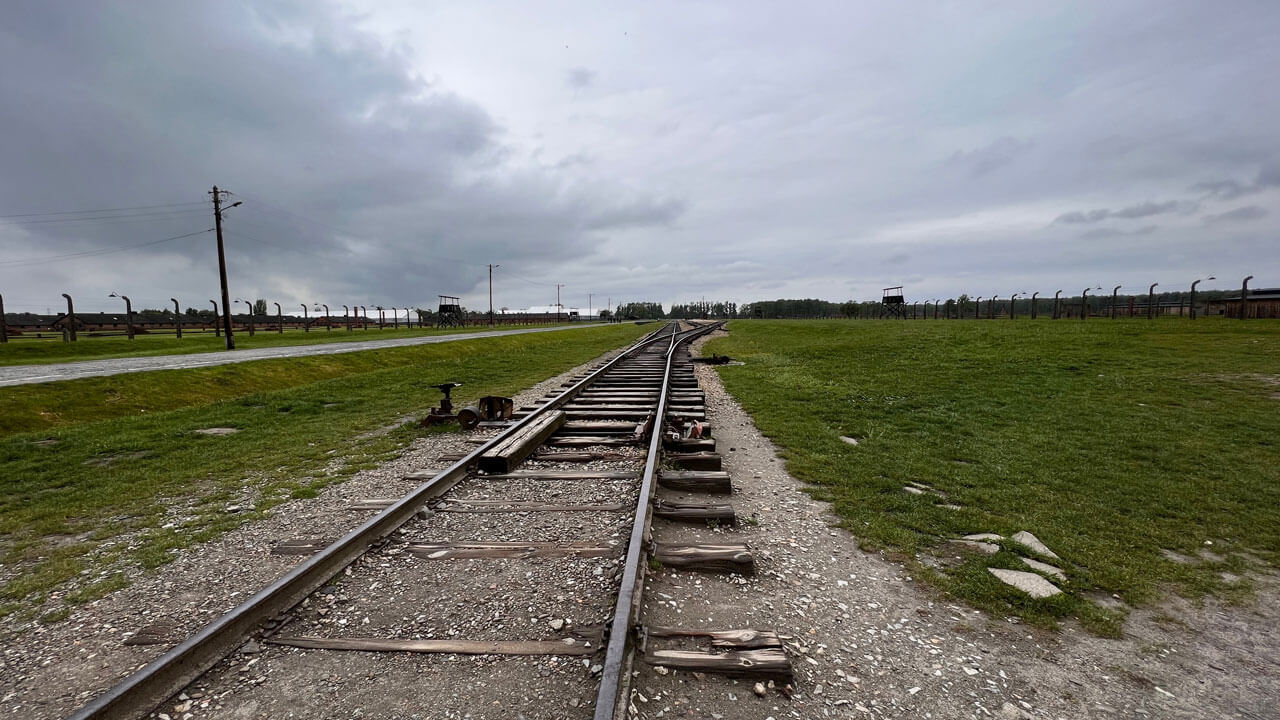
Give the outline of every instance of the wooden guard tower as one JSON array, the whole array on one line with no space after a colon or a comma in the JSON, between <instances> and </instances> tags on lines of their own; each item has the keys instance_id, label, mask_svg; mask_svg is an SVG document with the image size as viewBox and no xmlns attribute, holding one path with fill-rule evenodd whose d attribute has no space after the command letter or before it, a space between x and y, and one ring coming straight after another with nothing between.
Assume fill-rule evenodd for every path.
<instances>
[{"instance_id":1,"label":"wooden guard tower","mask_svg":"<svg viewBox=\"0 0 1280 720\"><path fill-rule=\"evenodd\" d=\"M459 297L440 295L436 326L440 328L449 327L461 327L463 324L463 315L461 307L459 303Z\"/></svg>"},{"instance_id":2,"label":"wooden guard tower","mask_svg":"<svg viewBox=\"0 0 1280 720\"><path fill-rule=\"evenodd\" d=\"M905 303L903 291L903 286L883 288L881 318L891 317L896 317L900 319L904 318L904 311Z\"/></svg>"}]
</instances>

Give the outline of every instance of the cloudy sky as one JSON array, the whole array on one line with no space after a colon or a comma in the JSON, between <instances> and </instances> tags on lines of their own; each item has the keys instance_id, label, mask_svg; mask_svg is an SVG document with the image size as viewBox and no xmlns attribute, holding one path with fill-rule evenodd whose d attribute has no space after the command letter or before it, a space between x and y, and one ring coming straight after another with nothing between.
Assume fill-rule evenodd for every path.
<instances>
[{"instance_id":1,"label":"cloudy sky","mask_svg":"<svg viewBox=\"0 0 1280 720\"><path fill-rule=\"evenodd\" d=\"M487 307L487 263L493 263L496 306L554 303L557 282L566 306L627 300L875 299L883 286L905 284L908 299L1105 287L1176 289L1211 274L1220 278L1201 287L1234 287L1249 273L1255 286L1280 286L1280 4L1273 2L990 2L798 3L298 2L37 2L6 2L0 18L0 289L9 311L57 309L69 291L83 310L119 309L111 291L129 294L136 306L207 305L218 293L209 188L216 183L244 204L225 214L232 297L299 303L432 306L438 293L460 295L469 307Z\"/></svg>"}]
</instances>

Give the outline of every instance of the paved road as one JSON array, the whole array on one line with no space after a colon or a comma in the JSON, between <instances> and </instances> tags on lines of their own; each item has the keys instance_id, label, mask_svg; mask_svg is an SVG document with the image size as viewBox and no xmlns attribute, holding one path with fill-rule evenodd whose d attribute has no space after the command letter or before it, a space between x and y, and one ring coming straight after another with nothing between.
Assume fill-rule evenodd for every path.
<instances>
[{"instance_id":1,"label":"paved road","mask_svg":"<svg viewBox=\"0 0 1280 720\"><path fill-rule=\"evenodd\" d=\"M599 327L604 323L592 323L583 325L477 332L381 340L345 342L202 353L109 359L38 365L0 366L0 387L61 381L90 377L156 370L186 369L265 359L337 354L490 337L569 330L586 327Z\"/></svg>"}]
</instances>

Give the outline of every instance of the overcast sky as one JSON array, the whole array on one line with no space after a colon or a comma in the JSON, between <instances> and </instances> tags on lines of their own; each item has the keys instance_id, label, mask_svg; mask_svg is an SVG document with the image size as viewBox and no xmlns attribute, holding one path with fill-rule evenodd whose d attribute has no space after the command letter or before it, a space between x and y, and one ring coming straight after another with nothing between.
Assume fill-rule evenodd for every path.
<instances>
[{"instance_id":1,"label":"overcast sky","mask_svg":"<svg viewBox=\"0 0 1280 720\"><path fill-rule=\"evenodd\" d=\"M10 312L58 310L69 291L83 310L119 310L112 290L132 296L135 307L197 306L217 297L216 255L207 191L216 183L244 204L225 214L232 297L301 303L430 307L439 293L460 295L468 307L487 308L487 263L494 263L495 306L553 304L559 282L566 306L624 300L878 299L881 287L903 284L909 300L1124 285L1123 291L1184 288L1197 277L1218 276L1200 287L1280 285L1280 2L1079 2L708 3L384 2L10 2L0 17L0 291Z\"/></svg>"}]
</instances>

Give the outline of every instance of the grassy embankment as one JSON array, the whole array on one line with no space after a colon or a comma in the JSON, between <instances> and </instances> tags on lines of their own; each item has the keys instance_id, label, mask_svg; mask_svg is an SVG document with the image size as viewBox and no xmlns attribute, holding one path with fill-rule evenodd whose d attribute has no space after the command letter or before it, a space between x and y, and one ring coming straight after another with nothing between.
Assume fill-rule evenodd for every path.
<instances>
[{"instance_id":1,"label":"grassy embankment","mask_svg":"<svg viewBox=\"0 0 1280 720\"><path fill-rule=\"evenodd\" d=\"M0 344L0 365L30 365L119 358L203 353L225 350L225 339L210 332L186 332L181 340L172 335L138 334L133 341L123 336L91 337L82 332L76 343L66 343L57 338L12 337L8 343ZM287 328L284 333L258 330L253 337L239 327L233 332L237 350L274 347L310 345L334 342L353 342L489 331L487 326L439 329L433 328L393 329L389 326L380 332L375 325L364 331L357 326L351 331L336 327L331 332L316 328L309 332ZM555 327L555 323L541 325L521 326L497 326L497 330L520 329L535 327Z\"/></svg>"},{"instance_id":2,"label":"grassy embankment","mask_svg":"<svg viewBox=\"0 0 1280 720\"><path fill-rule=\"evenodd\" d=\"M427 386L446 381L463 381L454 402L491 394L508 395L638 338L655 327L623 324L575 331L490 338L328 356L259 361L190 370L160 371L0 389L0 558L7 567L0 583L0 614L42 612L49 621L66 615L66 603L86 602L126 583L124 569L167 563L173 549L208 540L257 516L286 499L312 497L323 487L388 458L424 431L404 418L437 404L440 392ZM229 436L206 436L195 430L229 426L240 431ZM231 503L248 505L242 513L225 512Z\"/></svg>"},{"instance_id":3,"label":"grassy embankment","mask_svg":"<svg viewBox=\"0 0 1280 720\"><path fill-rule=\"evenodd\" d=\"M987 566L1027 570L1006 540L998 555L969 555L960 565L936 570L917 563L916 572L977 607L1046 624L1073 614L1098 633L1115 634L1121 618L1089 601L1091 592L1115 593L1131 604L1152 602L1166 587L1191 597L1213 594L1235 600L1249 595L1248 581L1223 579L1280 561L1280 323L1209 320L1023 321L903 322L879 321L733 321L730 335L706 348L746 362L720 369L723 380L765 433L782 447L791 473L812 484L813 495L831 501L845 526L869 546L954 558L957 549L944 541L968 533L1031 531L1060 555L1069 579L1059 597L1034 601L1004 586L986 571ZM912 495L902 489L911 482L929 485L944 495ZM1190 561L1171 561L1161 549L1180 553Z\"/></svg>"}]
</instances>

